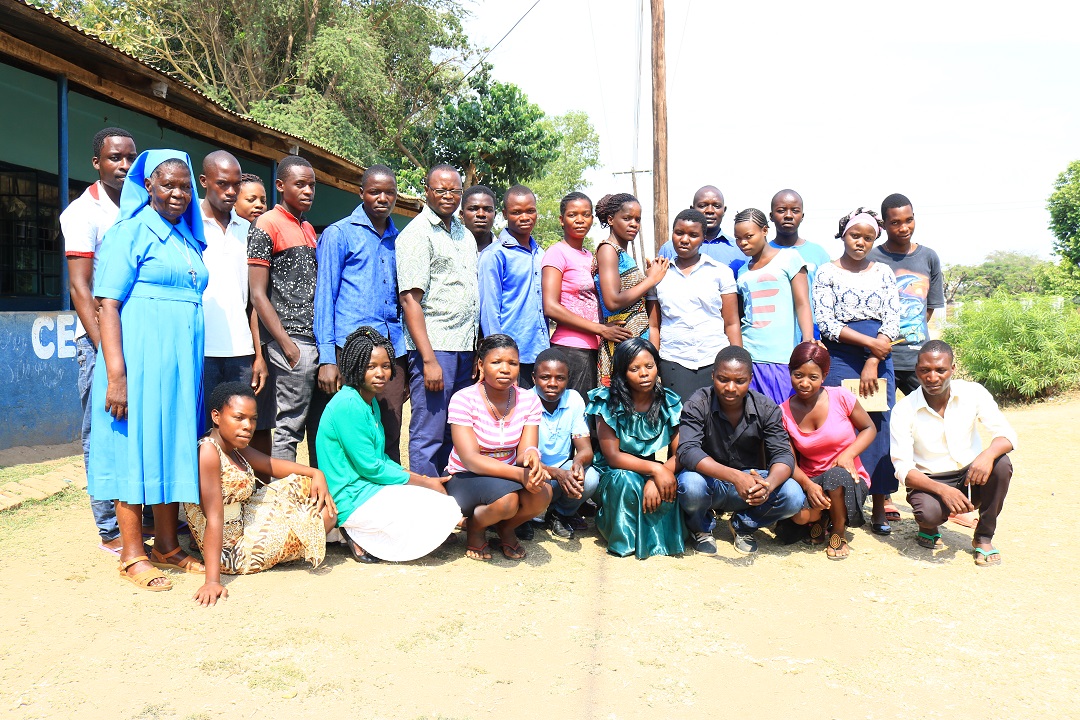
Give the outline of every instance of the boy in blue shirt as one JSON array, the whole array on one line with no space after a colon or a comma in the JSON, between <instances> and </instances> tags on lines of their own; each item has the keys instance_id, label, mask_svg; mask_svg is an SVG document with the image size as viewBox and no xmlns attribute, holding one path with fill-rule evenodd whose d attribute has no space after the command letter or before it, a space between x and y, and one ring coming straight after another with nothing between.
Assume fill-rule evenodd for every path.
<instances>
[{"instance_id":1,"label":"boy in blue shirt","mask_svg":"<svg viewBox=\"0 0 1080 720\"><path fill-rule=\"evenodd\" d=\"M811 303L811 312L814 313L812 288L817 268L832 261L829 254L821 245L802 239L799 234L799 228L804 218L803 199L799 193L791 189L784 189L775 194L771 201L771 218L777 235L769 244L777 248L794 248L806 263ZM796 326L795 344L801 343L802 339L800 329ZM821 339L815 316L814 325L815 339Z\"/></svg>"},{"instance_id":2,"label":"boy in blue shirt","mask_svg":"<svg viewBox=\"0 0 1080 720\"><path fill-rule=\"evenodd\" d=\"M548 348L538 354L533 371L533 390L540 398L543 410L539 431L539 446L542 462L551 477L553 496L546 519L553 534L559 537L572 538L575 530L584 530L588 525L578 513L580 506L595 494L599 481L599 475L591 465L593 457L589 428L585 418L585 403L577 391L567 388L569 373L569 362L564 353L556 348Z\"/></svg>"}]
</instances>

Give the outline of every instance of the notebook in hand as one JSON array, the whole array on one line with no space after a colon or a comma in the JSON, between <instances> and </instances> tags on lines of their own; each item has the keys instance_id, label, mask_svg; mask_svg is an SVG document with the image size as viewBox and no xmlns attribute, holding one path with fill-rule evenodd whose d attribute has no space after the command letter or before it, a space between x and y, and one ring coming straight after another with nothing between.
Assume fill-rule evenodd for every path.
<instances>
[{"instance_id":1,"label":"notebook in hand","mask_svg":"<svg viewBox=\"0 0 1080 720\"><path fill-rule=\"evenodd\" d=\"M860 394L860 379L842 379L842 386L854 394L858 400L863 409L869 412L886 412L889 408L887 398L887 380L883 378L877 378L877 388L873 395L865 397Z\"/></svg>"}]
</instances>

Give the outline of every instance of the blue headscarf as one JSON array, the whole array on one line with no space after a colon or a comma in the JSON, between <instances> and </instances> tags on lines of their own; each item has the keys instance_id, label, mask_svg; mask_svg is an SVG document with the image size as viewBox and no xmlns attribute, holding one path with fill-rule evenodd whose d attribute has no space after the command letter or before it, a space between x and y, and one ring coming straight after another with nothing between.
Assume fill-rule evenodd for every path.
<instances>
[{"instance_id":1,"label":"blue headscarf","mask_svg":"<svg viewBox=\"0 0 1080 720\"><path fill-rule=\"evenodd\" d=\"M198 206L198 197L195 192L196 182L189 155L185 152L171 149L155 149L142 152L136 159L129 170L122 188L118 221L135 217L142 209L150 204L150 198L145 186L145 181L161 163L173 159L183 160L187 166L190 176L192 191L192 200L181 217L185 220L193 238L205 249L206 245L202 218Z\"/></svg>"}]
</instances>

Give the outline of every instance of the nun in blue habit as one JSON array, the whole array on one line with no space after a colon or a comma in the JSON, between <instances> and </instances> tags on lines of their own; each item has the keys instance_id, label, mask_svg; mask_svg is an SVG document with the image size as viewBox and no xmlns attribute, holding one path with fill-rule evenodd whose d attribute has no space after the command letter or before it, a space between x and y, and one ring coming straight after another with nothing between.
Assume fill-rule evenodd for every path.
<instances>
[{"instance_id":1,"label":"nun in blue habit","mask_svg":"<svg viewBox=\"0 0 1080 720\"><path fill-rule=\"evenodd\" d=\"M103 238L94 278L94 293L102 305L99 314L102 340L93 381L88 492L96 500L115 500L122 541L120 576L153 592L171 588L171 582L153 566L198 573L205 568L181 550L176 537L178 502L199 503L197 440L203 416L201 404L204 340L202 295L209 277L201 256L205 245L202 222L193 194L195 179L187 153L173 150L152 150L141 153L130 169L121 194L119 219ZM141 505L154 505L155 539L150 559L143 553Z\"/></svg>"}]
</instances>

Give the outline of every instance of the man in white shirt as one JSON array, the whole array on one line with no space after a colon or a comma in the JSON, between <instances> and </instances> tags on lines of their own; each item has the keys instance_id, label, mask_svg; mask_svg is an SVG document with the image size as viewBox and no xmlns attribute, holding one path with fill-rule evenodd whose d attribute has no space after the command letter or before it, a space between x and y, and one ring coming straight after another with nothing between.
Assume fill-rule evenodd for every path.
<instances>
[{"instance_id":1,"label":"man in white shirt","mask_svg":"<svg viewBox=\"0 0 1080 720\"><path fill-rule=\"evenodd\" d=\"M92 141L92 163L100 178L65 209L59 217L68 267L71 303L77 314L84 332L76 339L76 354L79 365L78 387L82 408L81 434L84 462L88 467L91 418L90 394L100 336L97 318L98 304L93 293L93 277L97 254L105 234L118 218L120 193L128 171L137 156L136 146L130 133L120 128L109 127L97 132ZM118 555L121 547L113 502L91 500L91 505L103 549Z\"/></svg>"},{"instance_id":2,"label":"man in white shirt","mask_svg":"<svg viewBox=\"0 0 1080 720\"><path fill-rule=\"evenodd\" d=\"M917 357L915 372L921 388L905 397L893 407L891 430L891 454L897 478L907 486L907 497L919 526L917 544L932 549L943 547L939 529L951 515L980 510L972 544L976 565L982 567L1001 564L1001 555L992 543L998 517L1008 491L1013 468L1007 453L1016 448L1017 436L988 391L978 383L954 379L955 362L952 348L942 340L932 340L923 345ZM988 447L983 450L976 423L981 422L993 438Z\"/></svg>"},{"instance_id":3,"label":"man in white shirt","mask_svg":"<svg viewBox=\"0 0 1080 720\"><path fill-rule=\"evenodd\" d=\"M237 159L227 151L219 150L206 155L199 180L205 195L200 204L206 242L203 259L209 273L209 281L203 296L205 332L203 399L208 419L207 397L218 384L224 382L247 382L257 394L262 393L269 372L262 356L257 322L249 304L248 291L247 236L250 223L239 216L234 209L241 182L241 168Z\"/></svg>"}]
</instances>

